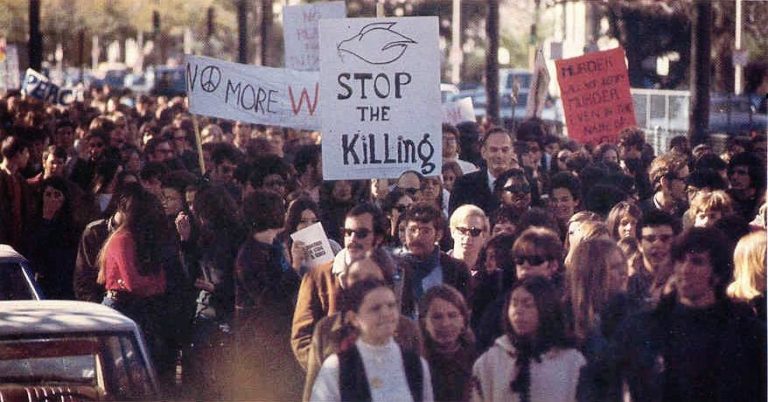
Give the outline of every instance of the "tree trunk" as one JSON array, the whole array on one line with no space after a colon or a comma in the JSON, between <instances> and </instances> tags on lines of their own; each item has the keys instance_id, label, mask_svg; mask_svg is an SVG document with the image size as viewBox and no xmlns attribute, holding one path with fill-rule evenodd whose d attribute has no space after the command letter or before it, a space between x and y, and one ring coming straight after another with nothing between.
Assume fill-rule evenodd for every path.
<instances>
[{"instance_id":1,"label":"tree trunk","mask_svg":"<svg viewBox=\"0 0 768 402\"><path fill-rule=\"evenodd\" d=\"M713 17L712 6L709 0L695 0L693 11L692 25L691 68L691 112L689 116L689 140L692 146L706 142L709 116L710 86L710 71L711 63L710 59L711 45L711 26Z\"/></svg>"},{"instance_id":2,"label":"tree trunk","mask_svg":"<svg viewBox=\"0 0 768 402\"><path fill-rule=\"evenodd\" d=\"M498 58L499 36L499 4L498 0L488 0L488 15L486 25L486 32L488 42L486 56L486 119L491 123L495 125L500 125L499 112L499 73Z\"/></svg>"},{"instance_id":3,"label":"tree trunk","mask_svg":"<svg viewBox=\"0 0 768 402\"><path fill-rule=\"evenodd\" d=\"M246 0L238 0L237 5L238 33L238 62L245 64L248 64L248 40L247 17L247 9Z\"/></svg>"},{"instance_id":4,"label":"tree trunk","mask_svg":"<svg viewBox=\"0 0 768 402\"><path fill-rule=\"evenodd\" d=\"M40 0L29 0L29 39L28 43L29 53L29 67L37 71L42 71L43 49L42 35L40 29Z\"/></svg>"}]
</instances>

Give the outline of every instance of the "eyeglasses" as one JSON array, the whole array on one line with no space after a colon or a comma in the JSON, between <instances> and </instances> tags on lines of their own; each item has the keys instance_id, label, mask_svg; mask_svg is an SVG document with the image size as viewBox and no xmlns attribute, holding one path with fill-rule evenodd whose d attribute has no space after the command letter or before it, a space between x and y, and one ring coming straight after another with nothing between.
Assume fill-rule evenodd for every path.
<instances>
[{"instance_id":1,"label":"eyeglasses","mask_svg":"<svg viewBox=\"0 0 768 402\"><path fill-rule=\"evenodd\" d=\"M408 207L407 205L397 205L393 208L396 210L401 214L405 213L407 211Z\"/></svg>"},{"instance_id":2,"label":"eyeglasses","mask_svg":"<svg viewBox=\"0 0 768 402\"><path fill-rule=\"evenodd\" d=\"M357 238L362 240L363 239L367 238L368 236L371 232L371 230L366 228L356 229L350 229L344 228L343 227L342 232L345 237L350 237L354 234Z\"/></svg>"},{"instance_id":3,"label":"eyeglasses","mask_svg":"<svg viewBox=\"0 0 768 402\"><path fill-rule=\"evenodd\" d=\"M523 265L527 261L531 266L540 265L544 263L548 261L548 259L544 257L540 256L531 256L522 255L518 256L515 256L513 262L514 260L515 265Z\"/></svg>"},{"instance_id":4,"label":"eyeglasses","mask_svg":"<svg viewBox=\"0 0 768 402\"><path fill-rule=\"evenodd\" d=\"M670 234L663 234L661 235L643 235L642 238L645 241L652 243L658 240L659 240L664 243L669 242L674 236Z\"/></svg>"},{"instance_id":5,"label":"eyeglasses","mask_svg":"<svg viewBox=\"0 0 768 402\"><path fill-rule=\"evenodd\" d=\"M514 185L508 186L503 188L503 190L511 193L529 193L531 190L530 185L526 184L517 184L519 185Z\"/></svg>"},{"instance_id":6,"label":"eyeglasses","mask_svg":"<svg viewBox=\"0 0 768 402\"><path fill-rule=\"evenodd\" d=\"M477 237L481 235L484 231L484 230L479 228L473 227L469 228L465 227L456 227L455 229L463 235L468 235L472 237Z\"/></svg>"}]
</instances>

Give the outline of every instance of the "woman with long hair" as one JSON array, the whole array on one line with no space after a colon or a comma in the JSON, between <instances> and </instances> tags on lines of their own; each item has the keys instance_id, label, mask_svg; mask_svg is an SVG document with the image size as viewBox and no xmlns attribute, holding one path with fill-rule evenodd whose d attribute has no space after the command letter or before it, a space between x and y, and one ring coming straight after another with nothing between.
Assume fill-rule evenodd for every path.
<instances>
[{"instance_id":1,"label":"woman with long hair","mask_svg":"<svg viewBox=\"0 0 768 402\"><path fill-rule=\"evenodd\" d=\"M166 265L170 265L170 255L166 252L171 232L160 201L138 184L130 184L119 195L115 220L119 225L106 241L99 255L99 271L97 282L105 286L106 294L103 303L121 312L138 323L149 342L151 351L156 354L160 352L158 348L158 337L161 329L164 305L162 297L166 290Z\"/></svg>"},{"instance_id":2,"label":"woman with long hair","mask_svg":"<svg viewBox=\"0 0 768 402\"><path fill-rule=\"evenodd\" d=\"M503 402L554 401L576 401L580 370L586 363L582 354L572 347L566 335L566 330L558 293L546 278L538 277L529 277L515 284L507 297L503 322L505 333L495 341L494 345L477 360L473 368L472 401Z\"/></svg>"},{"instance_id":3,"label":"woman with long hair","mask_svg":"<svg viewBox=\"0 0 768 402\"><path fill-rule=\"evenodd\" d=\"M419 306L419 322L424 338L425 351L424 356L429 364L432 380L432 386L436 401L468 401L470 397L472 366L477 356L475 346L475 338L469 326L470 311L461 293L451 286L442 284L429 289L421 300Z\"/></svg>"},{"instance_id":4,"label":"woman with long hair","mask_svg":"<svg viewBox=\"0 0 768 402\"><path fill-rule=\"evenodd\" d=\"M305 245L301 242L294 242L290 235L320 221L320 214L318 205L309 197L299 197L289 203L281 232L277 235L277 239L284 247L284 251L287 261L296 272L302 275L306 272L307 268L304 264L304 251ZM334 239L328 239L334 254L338 253L342 248Z\"/></svg>"},{"instance_id":5,"label":"woman with long hair","mask_svg":"<svg viewBox=\"0 0 768 402\"><path fill-rule=\"evenodd\" d=\"M399 321L400 314L394 291L382 281L364 280L356 283L346 290L343 302L347 317L359 334L355 342L344 350L327 358L324 362L312 389L310 401L348 401L352 400L389 401L420 401L429 402L434 400L430 374L427 362L414 351L402 349L393 338Z\"/></svg>"},{"instance_id":6,"label":"woman with long hair","mask_svg":"<svg viewBox=\"0 0 768 402\"><path fill-rule=\"evenodd\" d=\"M766 322L766 303L765 299L766 283L766 255L767 245L766 232L761 230L749 234L741 238L737 244L734 253L734 280L726 290L727 294L731 299L747 303L752 306L758 318Z\"/></svg>"},{"instance_id":7,"label":"woman with long hair","mask_svg":"<svg viewBox=\"0 0 768 402\"><path fill-rule=\"evenodd\" d=\"M625 201L621 201L614 206L609 213L606 220L606 224L613 239L617 241L623 238L628 237L637 238L636 228L638 223L642 218L642 211L636 204Z\"/></svg>"},{"instance_id":8,"label":"woman with long hair","mask_svg":"<svg viewBox=\"0 0 768 402\"><path fill-rule=\"evenodd\" d=\"M69 185L64 178L53 176L43 180L40 186L42 191L38 196L38 207L26 235L26 255L29 259L37 275L37 280L41 287L46 298L53 299L74 299L73 284L73 276L80 231L75 222Z\"/></svg>"}]
</instances>

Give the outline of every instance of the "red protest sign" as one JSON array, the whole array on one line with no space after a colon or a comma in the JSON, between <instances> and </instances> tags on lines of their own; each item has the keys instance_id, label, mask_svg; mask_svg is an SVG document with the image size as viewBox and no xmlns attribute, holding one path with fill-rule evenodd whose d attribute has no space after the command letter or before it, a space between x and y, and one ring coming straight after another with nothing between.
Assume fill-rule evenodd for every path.
<instances>
[{"instance_id":1,"label":"red protest sign","mask_svg":"<svg viewBox=\"0 0 768 402\"><path fill-rule=\"evenodd\" d=\"M583 143L616 142L619 132L624 128L637 125L631 96L627 70L624 58L624 51L621 47L611 50L596 52L573 58L556 60L557 77L560 88L569 137Z\"/></svg>"}]
</instances>

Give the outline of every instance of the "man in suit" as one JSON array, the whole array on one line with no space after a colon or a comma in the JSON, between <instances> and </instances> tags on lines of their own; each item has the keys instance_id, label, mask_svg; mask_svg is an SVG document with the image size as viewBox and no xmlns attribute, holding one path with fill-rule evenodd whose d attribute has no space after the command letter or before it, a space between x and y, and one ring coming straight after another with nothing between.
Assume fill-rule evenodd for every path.
<instances>
[{"instance_id":1,"label":"man in suit","mask_svg":"<svg viewBox=\"0 0 768 402\"><path fill-rule=\"evenodd\" d=\"M488 214L492 213L498 206L499 202L493 194L494 183L497 177L511 168L519 167L513 148L513 141L510 133L500 128L496 128L489 131L482 141L481 155L485 162L486 167L479 171L464 175L456 179L454 190L451 195L449 208L450 214L459 206L465 204L475 204Z\"/></svg>"},{"instance_id":2,"label":"man in suit","mask_svg":"<svg viewBox=\"0 0 768 402\"><path fill-rule=\"evenodd\" d=\"M437 247L437 243L442 237L446 224L442 211L429 202L418 202L411 205L405 215L406 229L406 243L408 251L404 259L405 273L402 300L402 314L415 318L417 307L420 299L428 289L436 285L445 284L452 286L461 292L466 298L468 294L469 269L463 262L452 257L443 252Z\"/></svg>"}]
</instances>

